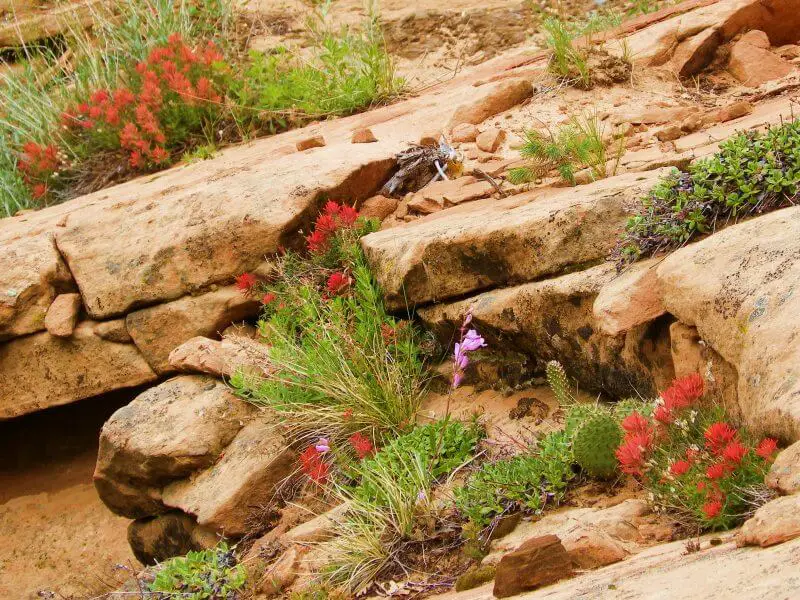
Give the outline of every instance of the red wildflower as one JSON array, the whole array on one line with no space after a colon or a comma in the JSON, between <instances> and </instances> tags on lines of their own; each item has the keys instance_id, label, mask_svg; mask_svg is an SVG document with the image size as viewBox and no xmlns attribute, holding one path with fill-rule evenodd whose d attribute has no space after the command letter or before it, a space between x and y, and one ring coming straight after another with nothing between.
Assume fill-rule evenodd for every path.
<instances>
[{"instance_id":1,"label":"red wildflower","mask_svg":"<svg viewBox=\"0 0 800 600\"><path fill-rule=\"evenodd\" d=\"M343 224L347 226L351 226L355 223L359 216L358 212L355 208L348 206L342 206L340 210L339 216Z\"/></svg>"},{"instance_id":2,"label":"red wildflower","mask_svg":"<svg viewBox=\"0 0 800 600\"><path fill-rule=\"evenodd\" d=\"M90 97L90 101L95 105L100 105L108 101L110 97L109 93L105 90L100 89L94 92Z\"/></svg>"},{"instance_id":3,"label":"red wildflower","mask_svg":"<svg viewBox=\"0 0 800 600\"><path fill-rule=\"evenodd\" d=\"M615 455L623 472L634 475L640 475L645 458L645 453L651 442L649 436L642 434L629 434L615 452Z\"/></svg>"},{"instance_id":4,"label":"red wildflower","mask_svg":"<svg viewBox=\"0 0 800 600\"><path fill-rule=\"evenodd\" d=\"M136 121L144 131L150 134L153 134L159 131L158 123L155 116L145 104L140 104L136 106L134 113L136 117Z\"/></svg>"},{"instance_id":5,"label":"red wildflower","mask_svg":"<svg viewBox=\"0 0 800 600\"><path fill-rule=\"evenodd\" d=\"M176 32L174 32L169 35L167 39L169 44L177 45L182 43L182 37L180 33Z\"/></svg>"},{"instance_id":6,"label":"red wildflower","mask_svg":"<svg viewBox=\"0 0 800 600\"><path fill-rule=\"evenodd\" d=\"M722 453L723 458L730 463L735 465L740 463L749 450L736 440L734 440L727 444Z\"/></svg>"},{"instance_id":7,"label":"red wildflower","mask_svg":"<svg viewBox=\"0 0 800 600\"><path fill-rule=\"evenodd\" d=\"M166 163L169 159L169 155L167 151L162 147L158 146L153 149L151 156L154 163L161 164Z\"/></svg>"},{"instance_id":8,"label":"red wildflower","mask_svg":"<svg viewBox=\"0 0 800 600\"><path fill-rule=\"evenodd\" d=\"M645 433L650 434L651 430L650 422L641 414L637 412L633 412L622 421L621 425L624 430L629 433Z\"/></svg>"},{"instance_id":9,"label":"red wildflower","mask_svg":"<svg viewBox=\"0 0 800 600\"><path fill-rule=\"evenodd\" d=\"M349 442L353 447L359 459L362 459L370 455L374 452L374 447L371 441L360 432L357 432L349 438Z\"/></svg>"},{"instance_id":10,"label":"red wildflower","mask_svg":"<svg viewBox=\"0 0 800 600\"><path fill-rule=\"evenodd\" d=\"M340 295L348 289L352 283L352 281L350 277L344 273L340 272L336 272L331 274L327 281L327 289L330 294L335 295Z\"/></svg>"},{"instance_id":11,"label":"red wildflower","mask_svg":"<svg viewBox=\"0 0 800 600\"><path fill-rule=\"evenodd\" d=\"M202 58L205 65L209 66L215 62L221 61L223 58L222 54L217 50L215 45L213 42L209 41L206 46L202 53Z\"/></svg>"},{"instance_id":12,"label":"red wildflower","mask_svg":"<svg viewBox=\"0 0 800 600\"><path fill-rule=\"evenodd\" d=\"M262 297L261 302L263 305L267 305L271 303L275 300L276 297L274 293L270 292L268 293L267 293Z\"/></svg>"},{"instance_id":13,"label":"red wildflower","mask_svg":"<svg viewBox=\"0 0 800 600\"><path fill-rule=\"evenodd\" d=\"M118 109L113 106L109 106L105 112L105 118L106 122L112 125L115 125L119 123L119 113Z\"/></svg>"},{"instance_id":14,"label":"red wildflower","mask_svg":"<svg viewBox=\"0 0 800 600\"><path fill-rule=\"evenodd\" d=\"M725 476L725 465L721 463L716 463L709 466L706 471L706 475L709 479L713 480L720 479Z\"/></svg>"},{"instance_id":15,"label":"red wildflower","mask_svg":"<svg viewBox=\"0 0 800 600\"><path fill-rule=\"evenodd\" d=\"M770 438L763 438L756 448L755 451L758 456L765 460L771 460L777 450L777 440Z\"/></svg>"},{"instance_id":16,"label":"red wildflower","mask_svg":"<svg viewBox=\"0 0 800 600\"><path fill-rule=\"evenodd\" d=\"M335 232L338 227L335 218L331 215L327 214L323 214L318 217L315 223L315 232L320 231L329 234Z\"/></svg>"},{"instance_id":17,"label":"red wildflower","mask_svg":"<svg viewBox=\"0 0 800 600\"><path fill-rule=\"evenodd\" d=\"M131 152L129 159L129 165L133 168L141 168L144 164L143 158L141 152L137 150Z\"/></svg>"},{"instance_id":18,"label":"red wildflower","mask_svg":"<svg viewBox=\"0 0 800 600\"><path fill-rule=\"evenodd\" d=\"M316 230L306 238L309 251L313 253L321 253L327 251L329 240L329 234L320 230Z\"/></svg>"},{"instance_id":19,"label":"red wildflower","mask_svg":"<svg viewBox=\"0 0 800 600\"><path fill-rule=\"evenodd\" d=\"M47 194L48 190L47 184L42 183L38 183L33 186L31 190L31 195L32 193L33 198L37 199L41 198Z\"/></svg>"},{"instance_id":20,"label":"red wildflower","mask_svg":"<svg viewBox=\"0 0 800 600\"><path fill-rule=\"evenodd\" d=\"M686 473L690 470L691 466L689 462L684 460L680 460L673 463L670 467L670 473L677 476L680 476Z\"/></svg>"},{"instance_id":21,"label":"red wildflower","mask_svg":"<svg viewBox=\"0 0 800 600\"><path fill-rule=\"evenodd\" d=\"M235 283L237 288L241 291L245 293L250 292L257 282L256 276L250 273L244 273L236 277Z\"/></svg>"},{"instance_id":22,"label":"red wildflower","mask_svg":"<svg viewBox=\"0 0 800 600\"><path fill-rule=\"evenodd\" d=\"M701 492L705 490L707 486L706 482L704 481L699 481L696 486L696 489Z\"/></svg>"},{"instance_id":23,"label":"red wildflower","mask_svg":"<svg viewBox=\"0 0 800 600\"><path fill-rule=\"evenodd\" d=\"M92 119L96 119L100 118L103 114L103 109L99 106L91 106L89 110L89 115Z\"/></svg>"},{"instance_id":24,"label":"red wildflower","mask_svg":"<svg viewBox=\"0 0 800 600\"><path fill-rule=\"evenodd\" d=\"M350 421L353 417L353 411L350 407L344 411L343 416L344 420L346 421Z\"/></svg>"},{"instance_id":25,"label":"red wildflower","mask_svg":"<svg viewBox=\"0 0 800 600\"><path fill-rule=\"evenodd\" d=\"M328 201L323 208L323 213L331 217L338 215L341 207L339 204L333 201Z\"/></svg>"},{"instance_id":26,"label":"red wildflower","mask_svg":"<svg viewBox=\"0 0 800 600\"><path fill-rule=\"evenodd\" d=\"M719 454L729 442L736 438L737 431L725 422L716 422L708 427L704 435L706 440L706 447L715 454Z\"/></svg>"},{"instance_id":27,"label":"red wildflower","mask_svg":"<svg viewBox=\"0 0 800 600\"><path fill-rule=\"evenodd\" d=\"M316 450L314 445L310 445L300 456L301 468L306 475L315 482L320 483L326 480L330 471L330 465L323 460L322 455Z\"/></svg>"},{"instance_id":28,"label":"red wildflower","mask_svg":"<svg viewBox=\"0 0 800 600\"><path fill-rule=\"evenodd\" d=\"M719 515L722 510L723 506L722 501L718 499L714 499L705 503L702 510L708 519L712 519Z\"/></svg>"},{"instance_id":29,"label":"red wildflower","mask_svg":"<svg viewBox=\"0 0 800 600\"><path fill-rule=\"evenodd\" d=\"M699 459L700 455L700 451L693 448L686 448L686 458L689 462L693 462Z\"/></svg>"},{"instance_id":30,"label":"red wildflower","mask_svg":"<svg viewBox=\"0 0 800 600\"><path fill-rule=\"evenodd\" d=\"M655 410L653 416L656 420L662 423L667 424L671 424L674 418L669 408L664 405L659 405Z\"/></svg>"}]
</instances>

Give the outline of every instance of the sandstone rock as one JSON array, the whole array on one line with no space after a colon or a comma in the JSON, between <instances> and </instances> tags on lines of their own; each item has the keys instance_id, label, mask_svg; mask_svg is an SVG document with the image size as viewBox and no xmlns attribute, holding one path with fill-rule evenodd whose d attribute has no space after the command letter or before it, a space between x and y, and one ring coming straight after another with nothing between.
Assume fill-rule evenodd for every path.
<instances>
[{"instance_id":1,"label":"sandstone rock","mask_svg":"<svg viewBox=\"0 0 800 600\"><path fill-rule=\"evenodd\" d=\"M698 108L690 106L677 106L673 107L666 107L646 108L630 111L623 111L612 116L612 121L616 124L629 123L635 125L643 124L647 125L679 122L690 117L692 115L699 112Z\"/></svg>"},{"instance_id":2,"label":"sandstone rock","mask_svg":"<svg viewBox=\"0 0 800 600\"><path fill-rule=\"evenodd\" d=\"M172 302L155 306L130 313L126 318L126 326L134 342L153 369L160 374L168 373L174 370L169 361L169 353L188 340L197 336L216 337L231 323L256 315L260 309L260 303L256 298L248 296L232 286L197 296L188 296Z\"/></svg>"},{"instance_id":3,"label":"sandstone rock","mask_svg":"<svg viewBox=\"0 0 800 600\"><path fill-rule=\"evenodd\" d=\"M285 544L304 544L324 541L333 536L335 524L343 518L349 507L349 503L342 503L325 513L318 515L312 519L294 527L281 536L281 542Z\"/></svg>"},{"instance_id":4,"label":"sandstone rock","mask_svg":"<svg viewBox=\"0 0 800 600\"><path fill-rule=\"evenodd\" d=\"M665 313L658 288L658 283L655 270L661 259L657 258L635 263L615 278L601 288L593 306L593 313L601 330L605 333L613 336L655 319Z\"/></svg>"},{"instance_id":5,"label":"sandstone rock","mask_svg":"<svg viewBox=\"0 0 800 600\"><path fill-rule=\"evenodd\" d=\"M166 510L153 510L159 495L155 491L170 482L212 465L256 409L232 395L224 384L209 377L192 375L173 378L140 394L133 402L115 412L105 424L101 432L97 463L94 475L95 485L102 500L114 513L133 518L148 516ZM130 488L143 490L139 496L127 493Z\"/></svg>"},{"instance_id":6,"label":"sandstone rock","mask_svg":"<svg viewBox=\"0 0 800 600\"><path fill-rule=\"evenodd\" d=\"M626 558L629 554L620 543L605 532L595 529L587 528L583 529L579 528L571 533L569 540L562 541L574 565L582 569L592 569L616 563Z\"/></svg>"},{"instance_id":7,"label":"sandstone rock","mask_svg":"<svg viewBox=\"0 0 800 600\"><path fill-rule=\"evenodd\" d=\"M353 132L351 139L351 143L372 143L378 141L371 129L367 128L361 128Z\"/></svg>"},{"instance_id":8,"label":"sandstone rock","mask_svg":"<svg viewBox=\"0 0 800 600\"><path fill-rule=\"evenodd\" d=\"M452 215L447 219L422 220L409 225L371 234L362 239L362 245L390 308L395 309L437 301L491 287L556 275L572 265L583 264L606 257L626 221L629 207L655 182L660 173L656 171L645 174L630 174L602 180L578 189L565 190L544 200L538 191L516 196L517 202L538 199L509 210L498 205Z\"/></svg>"},{"instance_id":9,"label":"sandstone rock","mask_svg":"<svg viewBox=\"0 0 800 600\"><path fill-rule=\"evenodd\" d=\"M45 330L44 320L47 310L58 293L74 290L74 282L54 243L52 235L44 230L47 223L40 225L41 215L29 215L17 224L16 220L4 219L0 241L3 248L0 266L0 340Z\"/></svg>"},{"instance_id":10,"label":"sandstone rock","mask_svg":"<svg viewBox=\"0 0 800 600\"><path fill-rule=\"evenodd\" d=\"M77 323L81 308L81 298L79 293L70 293L58 295L48 309L44 322L47 330L50 334L59 337L67 337L71 336Z\"/></svg>"},{"instance_id":11,"label":"sandstone rock","mask_svg":"<svg viewBox=\"0 0 800 600\"><path fill-rule=\"evenodd\" d=\"M503 598L515 595L519 593L548 585L558 580L572 576L573 572L572 561L557 536L553 535L548 535L529 540L517 550L504 556L497 565L493 592L496 597Z\"/></svg>"},{"instance_id":12,"label":"sandstone rock","mask_svg":"<svg viewBox=\"0 0 800 600\"><path fill-rule=\"evenodd\" d=\"M387 217L395 211L398 205L398 199L390 198L380 195L376 195L364 201L359 210L360 215L366 218L375 218L382 220Z\"/></svg>"},{"instance_id":13,"label":"sandstone rock","mask_svg":"<svg viewBox=\"0 0 800 600\"><path fill-rule=\"evenodd\" d=\"M504 130L496 128L489 128L479 134L476 138L476 143L479 149L489 153L494 153L505 140L506 134Z\"/></svg>"},{"instance_id":14,"label":"sandstone rock","mask_svg":"<svg viewBox=\"0 0 800 600\"><path fill-rule=\"evenodd\" d=\"M261 574L257 586L261 594L270 597L277 595L288 589L298 577L298 567L305 551L298 546L291 546L284 551L278 559Z\"/></svg>"},{"instance_id":15,"label":"sandstone rock","mask_svg":"<svg viewBox=\"0 0 800 600\"><path fill-rule=\"evenodd\" d=\"M275 491L284 478L293 473L296 467L296 453L287 447L287 443L279 432L279 424L265 412L258 418L246 424L225 450L224 456L212 466L187 480L178 481L165 487L163 491L163 502L168 506L174 507L196 516L199 524L232 536L243 535L258 524L259 513L274 500Z\"/></svg>"},{"instance_id":16,"label":"sandstone rock","mask_svg":"<svg viewBox=\"0 0 800 600\"><path fill-rule=\"evenodd\" d=\"M670 325L670 333L671 353L676 377L683 377L695 373L705 374L706 369L706 360L703 356L703 350L702 341L696 328L677 321Z\"/></svg>"},{"instance_id":17,"label":"sandstone rock","mask_svg":"<svg viewBox=\"0 0 800 600\"><path fill-rule=\"evenodd\" d=\"M171 512L165 514L132 521L128 527L127 538L134 556L144 565L153 565L167 560L172 557L184 555L191 551L200 551L215 546L218 541L217 536L211 531L198 526L190 516L179 512Z\"/></svg>"},{"instance_id":18,"label":"sandstone rock","mask_svg":"<svg viewBox=\"0 0 800 600\"><path fill-rule=\"evenodd\" d=\"M529 369L542 372L548 360L557 360L563 364L567 372L580 383L581 389L606 392L615 397L626 397L640 393L643 397L652 396L672 378L672 372L667 336L659 334L664 325L659 322L637 326L626 333L611 336L602 332L592 311L598 292L616 277L616 268L608 263L586 270L542 281L486 292L463 301L420 308L417 314L442 343L449 343L468 309L472 310L474 324L491 346L521 352L529 358Z\"/></svg>"},{"instance_id":19,"label":"sandstone rock","mask_svg":"<svg viewBox=\"0 0 800 600\"><path fill-rule=\"evenodd\" d=\"M782 494L795 494L800 492L800 442L796 442L780 452L777 456L766 478L766 482L768 486Z\"/></svg>"},{"instance_id":20,"label":"sandstone rock","mask_svg":"<svg viewBox=\"0 0 800 600\"><path fill-rule=\"evenodd\" d=\"M796 258L800 250L800 208L793 207L773 212L724 229L699 242L687 246L666 257L657 270L665 308L685 324L695 326L702 339L733 367L738 375L737 383L738 403L745 423L757 433L793 440L800 437L800 399L800 324L795 317L800 310L800 296L790 291L800 284L800 262Z\"/></svg>"},{"instance_id":21,"label":"sandstone rock","mask_svg":"<svg viewBox=\"0 0 800 600\"><path fill-rule=\"evenodd\" d=\"M451 118L451 127L459 124L466 123L477 125L485 120L517 105L533 95L533 87L531 82L525 79L509 79L494 85L476 100L458 107Z\"/></svg>"},{"instance_id":22,"label":"sandstone rock","mask_svg":"<svg viewBox=\"0 0 800 600\"><path fill-rule=\"evenodd\" d=\"M298 151L303 151L314 148L322 147L326 145L326 141L322 135L317 135L300 140L296 143L296 147Z\"/></svg>"},{"instance_id":23,"label":"sandstone rock","mask_svg":"<svg viewBox=\"0 0 800 600\"><path fill-rule=\"evenodd\" d=\"M204 337L198 336L187 341L171 352L169 356L169 364L177 371L205 373L222 378L229 378L241 368L248 372L262 373L269 363L269 354L267 345L245 337L237 336L225 338L221 341L212 340Z\"/></svg>"},{"instance_id":24,"label":"sandstone rock","mask_svg":"<svg viewBox=\"0 0 800 600\"><path fill-rule=\"evenodd\" d=\"M705 123L716 122L721 123L743 117L752 113L755 107L749 102L744 100L740 100L732 103L713 112L704 117Z\"/></svg>"},{"instance_id":25,"label":"sandstone rock","mask_svg":"<svg viewBox=\"0 0 800 600\"><path fill-rule=\"evenodd\" d=\"M157 377L134 345L108 342L94 335L95 322L85 321L77 326L69 339L57 338L46 332L39 333L15 339L0 345L0 420L87 398L119 389L136 386L154 381Z\"/></svg>"},{"instance_id":26,"label":"sandstone rock","mask_svg":"<svg viewBox=\"0 0 800 600\"><path fill-rule=\"evenodd\" d=\"M768 49L772 46L771 45L769 38L765 32L758 30L752 30L743 34L738 42L749 44L759 48Z\"/></svg>"},{"instance_id":27,"label":"sandstone rock","mask_svg":"<svg viewBox=\"0 0 800 600\"><path fill-rule=\"evenodd\" d=\"M461 123L452 128L451 141L459 143L470 142L475 142L478 134L478 128L474 125L470 123Z\"/></svg>"},{"instance_id":28,"label":"sandstone rock","mask_svg":"<svg viewBox=\"0 0 800 600\"><path fill-rule=\"evenodd\" d=\"M793 65L766 49L761 45L753 45L749 40L747 35L733 45L728 66L728 71L745 86L752 87L757 87L766 82L784 77L794 70Z\"/></svg>"},{"instance_id":29,"label":"sandstone rock","mask_svg":"<svg viewBox=\"0 0 800 600\"><path fill-rule=\"evenodd\" d=\"M425 146L438 146L441 139L442 139L443 135L442 131L438 129L424 131L420 138L419 144Z\"/></svg>"},{"instance_id":30,"label":"sandstone rock","mask_svg":"<svg viewBox=\"0 0 800 600\"><path fill-rule=\"evenodd\" d=\"M487 197L494 191L494 187L486 181L480 181L470 175L454 179L438 181L426 186L421 190L413 195L407 204L409 211L419 214L429 214L465 202Z\"/></svg>"},{"instance_id":31,"label":"sandstone rock","mask_svg":"<svg viewBox=\"0 0 800 600\"><path fill-rule=\"evenodd\" d=\"M663 142L672 141L681 137L684 133L680 125L671 125L658 130L655 134L657 139Z\"/></svg>"},{"instance_id":32,"label":"sandstone rock","mask_svg":"<svg viewBox=\"0 0 800 600\"><path fill-rule=\"evenodd\" d=\"M737 546L758 546L765 547L785 542L800 536L800 495L791 495L777 498L768 502L756 510L755 514L744 523L737 537Z\"/></svg>"},{"instance_id":33,"label":"sandstone rock","mask_svg":"<svg viewBox=\"0 0 800 600\"><path fill-rule=\"evenodd\" d=\"M11 48L32 45L36 42L90 27L94 21L94 17L101 10L102 0L85 0L81 2L73 2L65 6L52 6L44 11L39 10L26 13L23 2L4 3L14 12L14 19L5 19L0 27L0 46Z\"/></svg>"},{"instance_id":34,"label":"sandstone rock","mask_svg":"<svg viewBox=\"0 0 800 600\"><path fill-rule=\"evenodd\" d=\"M128 332L125 323L125 318L115 320L95 323L93 329L94 334L102 339L113 342L120 343L128 343L132 342L132 338Z\"/></svg>"}]
</instances>

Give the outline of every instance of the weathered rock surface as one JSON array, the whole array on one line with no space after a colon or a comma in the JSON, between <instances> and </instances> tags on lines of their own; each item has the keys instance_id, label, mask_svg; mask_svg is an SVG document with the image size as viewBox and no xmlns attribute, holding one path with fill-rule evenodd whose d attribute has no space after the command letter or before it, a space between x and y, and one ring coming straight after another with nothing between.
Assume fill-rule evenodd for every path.
<instances>
[{"instance_id":1,"label":"weathered rock surface","mask_svg":"<svg viewBox=\"0 0 800 600\"><path fill-rule=\"evenodd\" d=\"M110 342L94 335L95 322L85 321L77 326L69 338L60 338L44 332L14 339L0 346L0 420L87 398L118 389L137 386L157 380L156 375L134 345Z\"/></svg>"},{"instance_id":2,"label":"weathered rock surface","mask_svg":"<svg viewBox=\"0 0 800 600\"><path fill-rule=\"evenodd\" d=\"M519 549L504 556L497 565L493 593L497 598L504 598L518 594L525 591L548 585L564 578L570 577L573 573L572 561L558 537L554 535L547 535L528 540Z\"/></svg>"},{"instance_id":3,"label":"weathered rock surface","mask_svg":"<svg viewBox=\"0 0 800 600\"><path fill-rule=\"evenodd\" d=\"M750 31L734 44L731 49L728 70L732 75L744 85L750 87L757 87L768 81L786 76L794 70L793 65L769 51L770 44L768 37L762 31Z\"/></svg>"},{"instance_id":4,"label":"weathered rock surface","mask_svg":"<svg viewBox=\"0 0 800 600\"><path fill-rule=\"evenodd\" d=\"M127 537L130 546L135 557L144 565L151 565L162 562L176 556L180 556L192 551L198 551L213 547L217 544L218 538L214 532L197 525L190 516L179 512L171 512L165 514L136 520L131 522L128 528Z\"/></svg>"},{"instance_id":5,"label":"weathered rock surface","mask_svg":"<svg viewBox=\"0 0 800 600\"><path fill-rule=\"evenodd\" d=\"M198 375L186 375L171 379L142 393L129 404L116 411L103 427L94 478L96 487L102 500L115 513L132 518L137 518L165 512L166 508L160 502L160 487L212 465L250 417L255 409L231 394L223 383L212 378Z\"/></svg>"},{"instance_id":6,"label":"weathered rock surface","mask_svg":"<svg viewBox=\"0 0 800 600\"><path fill-rule=\"evenodd\" d=\"M615 335L651 321L665 313L658 288L656 268L661 259L657 258L636 262L601 288L593 306L593 312L600 328L606 334Z\"/></svg>"},{"instance_id":7,"label":"weathered rock surface","mask_svg":"<svg viewBox=\"0 0 800 600\"><path fill-rule=\"evenodd\" d=\"M69 337L73 332L78 321L81 307L81 299L80 294L74 293L59 294L50 306L45 317L45 327L50 334L59 337Z\"/></svg>"},{"instance_id":8,"label":"weathered rock surface","mask_svg":"<svg viewBox=\"0 0 800 600\"><path fill-rule=\"evenodd\" d=\"M701 337L724 359L733 366L738 374L738 404L744 420L754 431L792 440L800 438L800 323L796 317L800 309L800 296L795 291L800 285L800 209L794 207L777 211L727 228L699 242L678 250L666 258L657 269L666 309L687 325L696 327Z\"/></svg>"},{"instance_id":9,"label":"weathered rock surface","mask_svg":"<svg viewBox=\"0 0 800 600\"><path fill-rule=\"evenodd\" d=\"M257 525L260 512L272 502L278 485L296 469L296 453L288 448L273 417L264 414L246 424L227 447L223 457L212 466L186 480L178 481L165 487L162 498L165 505L179 509L196 516L198 523L233 536L242 535Z\"/></svg>"},{"instance_id":10,"label":"weathered rock surface","mask_svg":"<svg viewBox=\"0 0 800 600\"><path fill-rule=\"evenodd\" d=\"M494 191L494 187L488 182L479 180L472 176L465 176L455 179L439 181L429 184L413 195L407 205L410 212L421 214L429 214L463 203L487 197Z\"/></svg>"},{"instance_id":11,"label":"weathered rock surface","mask_svg":"<svg viewBox=\"0 0 800 600\"><path fill-rule=\"evenodd\" d=\"M479 88L479 97L457 108L450 120L451 127L465 123L477 125L489 118L513 107L532 96L533 92L533 86L529 80L514 78L495 84L484 91Z\"/></svg>"},{"instance_id":12,"label":"weathered rock surface","mask_svg":"<svg viewBox=\"0 0 800 600\"><path fill-rule=\"evenodd\" d=\"M780 452L773 463L766 480L768 486L782 494L794 494L800 492L800 442L796 442Z\"/></svg>"},{"instance_id":13,"label":"weathered rock surface","mask_svg":"<svg viewBox=\"0 0 800 600\"><path fill-rule=\"evenodd\" d=\"M768 502L756 510L755 514L744 523L737 537L737 544L741 546L758 546L765 547L785 542L800 536L800 495L791 495L777 498Z\"/></svg>"},{"instance_id":14,"label":"weathered rock surface","mask_svg":"<svg viewBox=\"0 0 800 600\"><path fill-rule=\"evenodd\" d=\"M191 339L181 345L169 354L169 364L177 371L206 373L221 378L228 378L240 368L258 373L262 373L269 363L269 357L268 346L255 340L240 336L233 336L217 341L200 336Z\"/></svg>"},{"instance_id":15,"label":"weathered rock surface","mask_svg":"<svg viewBox=\"0 0 800 600\"><path fill-rule=\"evenodd\" d=\"M116 320L100 322L95 323L93 330L96 335L102 339L113 342L120 343L131 343L132 339L127 330L125 319L116 319Z\"/></svg>"},{"instance_id":16,"label":"weathered rock surface","mask_svg":"<svg viewBox=\"0 0 800 600\"><path fill-rule=\"evenodd\" d=\"M257 299L246 295L231 285L199 296L188 296L175 301L147 308L130 313L126 318L126 326L134 342L153 369L161 375L175 370L169 361L169 354L179 346L190 339L198 336L207 337L218 337L224 329L232 323L257 314L261 305Z\"/></svg>"},{"instance_id":17,"label":"weathered rock surface","mask_svg":"<svg viewBox=\"0 0 800 600\"><path fill-rule=\"evenodd\" d=\"M586 270L538 282L486 292L462 301L423 308L417 311L424 324L444 343L448 343L460 325L468 309L472 308L473 322L492 347L521 351L532 359L534 369L542 372L547 361L557 360L563 364L568 373L580 382L582 388L595 391L604 390L616 397L655 395L673 376L667 338L657 333L669 323L657 322L638 326L625 333L613 336L603 333L592 311L597 295L617 275L614 265L607 263Z\"/></svg>"},{"instance_id":18,"label":"weathered rock surface","mask_svg":"<svg viewBox=\"0 0 800 600\"><path fill-rule=\"evenodd\" d=\"M604 259L612 247L627 218L627 209L658 177L659 171L645 174L630 174L563 191L545 201L537 200L542 192L532 192L515 197L519 201L529 200L527 204L509 210L498 207L488 207L441 218L420 221L371 234L362 239L362 245L390 307L396 309L438 301L494 286L506 285L556 275L571 267Z\"/></svg>"}]
</instances>

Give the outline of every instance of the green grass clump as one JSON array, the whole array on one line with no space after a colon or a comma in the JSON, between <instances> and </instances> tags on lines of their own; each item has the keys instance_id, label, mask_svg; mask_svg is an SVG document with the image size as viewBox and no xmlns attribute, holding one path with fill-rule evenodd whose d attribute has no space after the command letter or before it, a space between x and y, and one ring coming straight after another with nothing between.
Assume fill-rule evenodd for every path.
<instances>
[{"instance_id":1,"label":"green grass clump","mask_svg":"<svg viewBox=\"0 0 800 600\"><path fill-rule=\"evenodd\" d=\"M466 485L455 492L456 506L464 516L481 528L488 526L496 516L515 510L522 510L538 514L549 504L558 504L574 475L572 470L573 456L569 437L563 432L555 432L544 437L533 452L483 465L470 478Z\"/></svg>"},{"instance_id":2,"label":"green grass clump","mask_svg":"<svg viewBox=\"0 0 800 600\"><path fill-rule=\"evenodd\" d=\"M549 130L545 133L534 130L526 130L524 144L520 150L520 155L530 161L528 165L509 170L509 180L516 184L528 182L553 170L557 171L562 179L574 185L576 172L584 167L590 170L592 180L598 180L615 174L625 149L623 136L618 136L613 142L612 153L608 149L604 126L596 115L586 115L574 118L554 132Z\"/></svg>"},{"instance_id":3,"label":"green grass clump","mask_svg":"<svg viewBox=\"0 0 800 600\"><path fill-rule=\"evenodd\" d=\"M344 519L337 524L334 538L326 544L325 550L329 558L322 572L323 581L356 593L366 588L390 562L403 543L422 541L436 519L436 508L431 494L435 482L470 460L482 435L482 430L474 424L469 426L453 421L441 421L419 427L388 444L373 457L356 464L354 477L361 482L352 488L340 486L336 489L341 501L347 502L349 507Z\"/></svg>"},{"instance_id":4,"label":"green grass clump","mask_svg":"<svg viewBox=\"0 0 800 600\"><path fill-rule=\"evenodd\" d=\"M620 265L662 251L679 247L700 235L712 232L741 218L796 204L800 187L800 121L796 120L761 132L753 131L739 134L722 143L718 152L712 156L692 163L687 172L673 171L662 179L642 201L641 211L628 220L626 231L612 255Z\"/></svg>"},{"instance_id":5,"label":"green grass clump","mask_svg":"<svg viewBox=\"0 0 800 600\"><path fill-rule=\"evenodd\" d=\"M175 557L164 563L158 571L154 580L148 587L156 598L185 598L189 600L214 600L218 599L233 600L240 597L239 593L244 587L246 580L246 570L244 566L237 563L235 554L222 542L217 547L202 551L191 551L184 557Z\"/></svg>"}]
</instances>

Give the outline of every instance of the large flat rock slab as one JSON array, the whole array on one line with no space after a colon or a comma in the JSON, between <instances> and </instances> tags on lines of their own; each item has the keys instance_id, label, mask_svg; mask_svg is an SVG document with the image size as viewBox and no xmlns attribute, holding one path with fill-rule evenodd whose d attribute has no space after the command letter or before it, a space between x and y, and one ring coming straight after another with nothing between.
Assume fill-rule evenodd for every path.
<instances>
[{"instance_id":1,"label":"large flat rock slab","mask_svg":"<svg viewBox=\"0 0 800 600\"><path fill-rule=\"evenodd\" d=\"M95 322L85 321L77 326L71 337L65 339L43 332L15 339L0 346L0 420L87 398L118 389L136 386L155 381L156 375L133 344L117 343L102 339L94 333Z\"/></svg>"},{"instance_id":2,"label":"large flat rock slab","mask_svg":"<svg viewBox=\"0 0 800 600\"><path fill-rule=\"evenodd\" d=\"M644 174L633 173L602 180L592 184L562 190L558 194L537 201L537 191L530 192L528 203L513 209L489 208L456 214L444 219L446 211L436 214L437 218L425 219L368 235L362 240L362 244L389 306L394 309L440 301L489 288L519 283L556 275L570 268L602 260L609 254L637 201L655 183L662 170Z\"/></svg>"},{"instance_id":3,"label":"large flat rock slab","mask_svg":"<svg viewBox=\"0 0 800 600\"><path fill-rule=\"evenodd\" d=\"M791 440L800 439L800 280L800 207L790 207L727 228L673 253L662 262L657 271L665 308L685 324L695 326L701 337L728 362L735 367L738 374L738 407L748 425L759 432Z\"/></svg>"}]
</instances>

